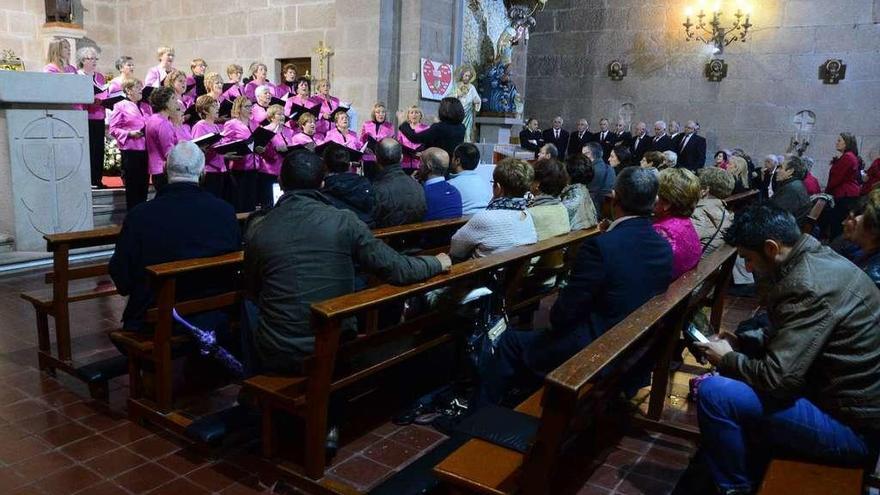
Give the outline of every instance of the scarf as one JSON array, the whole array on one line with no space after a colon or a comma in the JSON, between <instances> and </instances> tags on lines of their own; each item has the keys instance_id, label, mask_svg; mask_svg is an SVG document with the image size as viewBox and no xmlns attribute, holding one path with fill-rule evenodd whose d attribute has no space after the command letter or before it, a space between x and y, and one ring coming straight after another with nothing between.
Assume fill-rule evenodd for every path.
<instances>
[{"instance_id":1,"label":"scarf","mask_svg":"<svg viewBox=\"0 0 880 495\"><path fill-rule=\"evenodd\" d=\"M532 199L528 204L529 207L533 207L537 206L548 205L561 204L561 200L557 197L552 196L544 194L542 194L532 198Z\"/></svg>"},{"instance_id":2,"label":"scarf","mask_svg":"<svg viewBox=\"0 0 880 495\"><path fill-rule=\"evenodd\" d=\"M487 206L486 210L507 210L524 211L528 206L527 202L525 198L501 197L492 200Z\"/></svg>"}]
</instances>

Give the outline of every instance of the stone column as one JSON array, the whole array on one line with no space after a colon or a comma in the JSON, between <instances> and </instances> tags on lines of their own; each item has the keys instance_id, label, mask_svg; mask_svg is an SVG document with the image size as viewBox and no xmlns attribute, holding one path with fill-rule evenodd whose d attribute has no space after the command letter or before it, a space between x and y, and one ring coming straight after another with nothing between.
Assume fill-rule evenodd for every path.
<instances>
[{"instance_id":1,"label":"stone column","mask_svg":"<svg viewBox=\"0 0 880 495\"><path fill-rule=\"evenodd\" d=\"M0 231L13 234L17 251L45 251L44 234L93 229L92 205L90 183L88 131L86 112L72 109L71 103L92 103L94 95L90 78L80 75L0 71Z\"/></svg>"}]
</instances>

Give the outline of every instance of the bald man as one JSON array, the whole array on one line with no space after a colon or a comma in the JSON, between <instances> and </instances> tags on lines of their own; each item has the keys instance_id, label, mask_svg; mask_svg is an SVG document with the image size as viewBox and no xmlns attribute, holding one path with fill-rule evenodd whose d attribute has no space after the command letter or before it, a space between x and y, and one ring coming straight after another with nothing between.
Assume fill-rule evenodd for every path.
<instances>
[{"instance_id":1,"label":"bald man","mask_svg":"<svg viewBox=\"0 0 880 495\"><path fill-rule=\"evenodd\" d=\"M682 139L676 151L678 155L677 166L688 169L695 172L704 166L706 159L706 139L696 133L698 125L692 120L686 123Z\"/></svg>"},{"instance_id":2,"label":"bald man","mask_svg":"<svg viewBox=\"0 0 880 495\"><path fill-rule=\"evenodd\" d=\"M567 150L567 154L581 154L584 146L589 142L596 141L596 135L590 132L589 122L584 118L578 120L575 131L570 134Z\"/></svg>"},{"instance_id":3,"label":"bald man","mask_svg":"<svg viewBox=\"0 0 880 495\"><path fill-rule=\"evenodd\" d=\"M460 192L452 185L447 182L445 178L448 171L450 159L446 151L440 148L432 147L422 152L420 158L420 167L416 177L423 183L426 206L424 221L452 218L458 218L462 216L462 198Z\"/></svg>"}]
</instances>

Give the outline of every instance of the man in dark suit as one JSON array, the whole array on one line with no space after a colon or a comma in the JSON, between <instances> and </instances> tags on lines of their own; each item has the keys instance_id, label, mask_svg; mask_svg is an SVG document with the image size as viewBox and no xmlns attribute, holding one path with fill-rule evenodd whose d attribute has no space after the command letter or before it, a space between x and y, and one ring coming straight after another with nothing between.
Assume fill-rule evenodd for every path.
<instances>
[{"instance_id":1,"label":"man in dark suit","mask_svg":"<svg viewBox=\"0 0 880 495\"><path fill-rule=\"evenodd\" d=\"M650 151L662 153L666 151L670 151L674 148L672 140L667 132L667 124L663 121L657 121L654 125L655 134L651 140L651 144Z\"/></svg>"},{"instance_id":2,"label":"man in dark suit","mask_svg":"<svg viewBox=\"0 0 880 495\"><path fill-rule=\"evenodd\" d=\"M567 153L569 137L569 132L563 129L562 130L563 120L561 116L556 116L552 122L552 127L543 131L543 138L545 142L552 144L557 148L560 157L566 157Z\"/></svg>"},{"instance_id":3,"label":"man in dark suit","mask_svg":"<svg viewBox=\"0 0 880 495\"><path fill-rule=\"evenodd\" d=\"M681 130L680 124L677 121L673 120L669 123L668 129L668 133L673 143L673 151L677 151L680 147L681 142L684 136Z\"/></svg>"},{"instance_id":4,"label":"man in dark suit","mask_svg":"<svg viewBox=\"0 0 880 495\"><path fill-rule=\"evenodd\" d=\"M592 342L654 296L665 291L671 280L672 252L668 242L653 230L651 217L658 189L658 180L654 171L630 166L617 175L612 202L616 220L601 235L587 238L578 252L568 284L560 293L551 310L550 320L552 328L544 331L505 331L499 340L496 354L481 371L481 402L501 403L510 387L516 387L524 392L539 387L545 375ZM634 368L640 378L651 368Z\"/></svg>"},{"instance_id":5,"label":"man in dark suit","mask_svg":"<svg viewBox=\"0 0 880 495\"><path fill-rule=\"evenodd\" d=\"M199 179L204 170L205 156L196 145L184 140L170 151L166 165L168 184L157 192L155 199L138 205L127 214L117 241L115 251L109 263L109 272L120 295L129 296L123 315L123 328L132 331L142 331L145 312L154 304L154 297L145 273L145 266L179 260L220 255L241 249L241 234L233 206L199 187ZM197 294L228 286L228 280L220 280L215 277L208 277L199 281L178 285L178 293ZM206 329L214 329L215 320L191 319L193 323L205 325Z\"/></svg>"},{"instance_id":6,"label":"man in dark suit","mask_svg":"<svg viewBox=\"0 0 880 495\"><path fill-rule=\"evenodd\" d=\"M628 126L623 122L621 121L616 124L615 131L615 141L613 146L617 146L621 145L626 147L630 147L633 139L632 133L628 130Z\"/></svg>"},{"instance_id":7,"label":"man in dark suit","mask_svg":"<svg viewBox=\"0 0 880 495\"><path fill-rule=\"evenodd\" d=\"M676 151L678 155L677 166L688 169L695 172L704 166L706 158L706 139L696 134L696 125L694 121L687 121L681 142Z\"/></svg>"},{"instance_id":8,"label":"man in dark suit","mask_svg":"<svg viewBox=\"0 0 880 495\"><path fill-rule=\"evenodd\" d=\"M632 153L632 159L634 164L638 164L643 156L647 151L651 151L651 137L647 135L647 128L645 122L638 122L635 127L635 133L629 145Z\"/></svg>"},{"instance_id":9,"label":"man in dark suit","mask_svg":"<svg viewBox=\"0 0 880 495\"><path fill-rule=\"evenodd\" d=\"M606 162L611 151L618 138L618 137L610 128L610 124L607 118L602 118L599 123L600 130L594 134L594 141L598 142L601 145L603 153L603 158Z\"/></svg>"},{"instance_id":10,"label":"man in dark suit","mask_svg":"<svg viewBox=\"0 0 880 495\"><path fill-rule=\"evenodd\" d=\"M568 145L568 154L581 154L584 146L589 142L595 141L595 135L589 131L589 122L585 119L579 119L577 123L576 130L570 134Z\"/></svg>"}]
</instances>

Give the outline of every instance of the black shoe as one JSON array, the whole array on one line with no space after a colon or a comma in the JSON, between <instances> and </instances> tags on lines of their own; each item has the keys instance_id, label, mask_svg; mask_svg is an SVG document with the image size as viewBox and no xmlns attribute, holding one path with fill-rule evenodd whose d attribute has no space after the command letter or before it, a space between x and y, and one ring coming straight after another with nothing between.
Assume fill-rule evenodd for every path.
<instances>
[{"instance_id":1,"label":"black shoe","mask_svg":"<svg viewBox=\"0 0 880 495\"><path fill-rule=\"evenodd\" d=\"M334 426L328 430L328 432L325 443L325 456L328 462L335 457L338 451L339 445L339 432L338 427Z\"/></svg>"}]
</instances>

